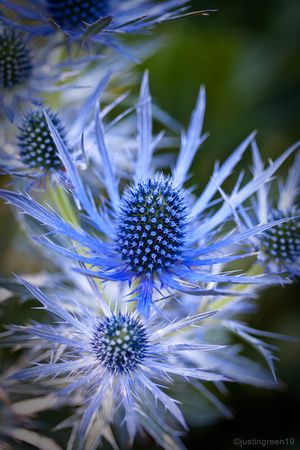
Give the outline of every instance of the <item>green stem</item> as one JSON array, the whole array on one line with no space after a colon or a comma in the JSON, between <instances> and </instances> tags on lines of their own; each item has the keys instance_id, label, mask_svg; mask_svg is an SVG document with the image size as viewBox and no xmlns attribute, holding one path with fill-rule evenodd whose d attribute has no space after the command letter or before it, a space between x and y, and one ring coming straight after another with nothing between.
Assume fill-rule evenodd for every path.
<instances>
[{"instance_id":1,"label":"green stem","mask_svg":"<svg viewBox=\"0 0 300 450\"><path fill-rule=\"evenodd\" d=\"M79 226L79 221L74 211L74 209L69 197L65 190L59 186L54 186L56 187L50 186L48 190L51 199L57 207L62 217L67 221L73 225Z\"/></svg>"}]
</instances>

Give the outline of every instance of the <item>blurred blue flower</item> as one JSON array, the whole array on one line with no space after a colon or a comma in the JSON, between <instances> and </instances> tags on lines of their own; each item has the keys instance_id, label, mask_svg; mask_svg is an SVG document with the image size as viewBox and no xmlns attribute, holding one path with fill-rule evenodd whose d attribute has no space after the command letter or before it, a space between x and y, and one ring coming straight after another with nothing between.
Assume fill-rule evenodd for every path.
<instances>
[{"instance_id":1,"label":"blurred blue flower","mask_svg":"<svg viewBox=\"0 0 300 450\"><path fill-rule=\"evenodd\" d=\"M18 152L11 155L2 151L0 155L1 160L0 171L10 174L18 178L24 178L28 180L26 190L38 181L42 181L48 175L52 175L63 180L63 166L57 152L56 146L54 142L44 115L42 107L31 108L19 121L17 136L16 136ZM60 136L67 146L67 141L65 128L60 116L49 109L47 109L49 116L55 125Z\"/></svg>"},{"instance_id":2,"label":"blurred blue flower","mask_svg":"<svg viewBox=\"0 0 300 450\"><path fill-rule=\"evenodd\" d=\"M216 336L227 344L237 343L236 338L250 346L264 359L271 373L270 374L256 362L253 355L246 364L246 358L241 355L239 350L234 351L231 345L220 352L215 352L212 358L192 355L192 360L199 363L204 360L209 367L219 366L222 374L239 382L269 388L279 387L277 379L274 362L278 359L276 355L277 346L264 342L263 338L268 338L278 340L294 341L294 338L276 333L257 329L251 327L244 321L249 315L258 313L258 306L256 300L259 296L263 286L245 285L234 288L236 295L220 297L207 297L204 304L195 297L186 295L179 297L180 301L175 307L172 303L170 317L177 317L179 310L182 315L194 315L202 311L218 310L217 314L203 321L201 328L192 330L191 339L201 338L213 343ZM235 337L233 342L231 338L232 333ZM227 358L228 363L224 364Z\"/></svg>"},{"instance_id":3,"label":"blurred blue flower","mask_svg":"<svg viewBox=\"0 0 300 450\"><path fill-rule=\"evenodd\" d=\"M71 40L82 40L86 42L92 41L99 44L110 47L127 54L126 48L118 39L119 35L145 33L155 25L161 23L198 13L188 12L190 0L169 0L158 3L146 0L130 0L121 2L117 0L87 0L83 2L79 0L67 0L58 2L50 0L28 0L20 4L15 1L1 0L0 4L4 5L10 13L16 13L21 23L15 25L36 35L42 35L46 36L55 32L60 31ZM31 24L26 24L29 19ZM208 13L203 10L203 14Z\"/></svg>"},{"instance_id":4,"label":"blurred blue flower","mask_svg":"<svg viewBox=\"0 0 300 450\"><path fill-rule=\"evenodd\" d=\"M24 112L31 104L39 104L43 94L52 90L56 81L58 81L63 76L56 71L55 64L50 70L51 62L51 56L47 45L42 49L36 46L34 41L26 34L15 29L10 25L4 25L0 18L0 120L3 113L12 123L16 116Z\"/></svg>"},{"instance_id":5,"label":"blurred blue flower","mask_svg":"<svg viewBox=\"0 0 300 450\"><path fill-rule=\"evenodd\" d=\"M172 384L171 376L183 377L186 382L190 379L212 381L224 381L228 379L218 374L218 370L206 371L205 366L198 367L186 365L184 354L188 352L218 351L223 346L207 344L201 341L191 341L187 338L190 326L194 326L215 312L204 313L171 322L165 322L160 315L154 314L146 321L117 299L110 308L94 283L94 298L88 305L74 299L66 305L57 298L50 298L33 285L23 280L24 285L55 318L52 324L42 324L12 327L12 342L21 339L26 346L36 347L40 353L34 366L17 372L11 376L12 379L25 380L43 379L46 383L54 377L58 396L76 396L78 392L83 396L78 414L82 415L78 434L80 446L88 439L94 422L106 412L106 423L121 428L122 436L128 436L128 443L132 444L137 433L147 431L163 448L180 448L179 433L174 427L174 420L185 430L186 424L177 402L162 389ZM98 441L104 431L99 426L94 432Z\"/></svg>"},{"instance_id":6,"label":"blurred blue flower","mask_svg":"<svg viewBox=\"0 0 300 450\"><path fill-rule=\"evenodd\" d=\"M300 152L298 152L290 169L287 178L285 182L281 179L268 184L262 185L258 191L252 211L243 210L242 212L245 223L250 227L276 220L284 220L284 222L273 228L266 230L260 235L253 239L254 244L260 248L259 259L262 265L266 267L268 272L279 273L286 273L292 276L300 276L300 213L299 204L300 182ZM264 165L256 141L252 143L253 151L254 173L258 174L263 171Z\"/></svg>"},{"instance_id":7,"label":"blurred blue flower","mask_svg":"<svg viewBox=\"0 0 300 450\"><path fill-rule=\"evenodd\" d=\"M217 163L211 179L199 198L195 199L188 190L183 189L192 161L200 145L208 136L201 134L205 105L205 94L202 88L187 133L182 135L179 155L171 176L152 173L152 158L154 150L162 136L152 137L151 103L146 73L142 84L140 98L137 108L138 132L138 152L133 183L131 187L126 188L120 197L118 179L111 164L105 141L104 127L97 111L95 129L99 152L102 158L104 183L109 199L109 205L100 196L101 210L97 207L88 189L83 183L68 151L46 111L47 121L72 187L72 193L82 211L83 228L75 228L56 213L45 208L26 195L1 190L1 196L52 230L42 240L45 245L88 266L79 270L91 277L133 284L132 292L136 294L139 310L145 317L149 315L154 289L159 293L162 288L200 295L223 294L222 289L207 289L208 283L275 283L279 281L278 277L265 275L245 276L239 272L224 270L220 273L213 269L223 264L242 259L251 255L242 249L248 239L282 222L281 220L255 226L243 231L237 230L234 224L228 227L228 220L235 216L235 210L261 186L270 179L281 164L294 150L295 146L291 147L266 169L241 186L241 176L228 198L221 189L222 184L232 171L253 139L252 133L220 167ZM56 244L53 235L61 235L70 240L72 247L75 240L82 249L78 251ZM221 190L223 196L215 196Z\"/></svg>"},{"instance_id":8,"label":"blurred blue flower","mask_svg":"<svg viewBox=\"0 0 300 450\"><path fill-rule=\"evenodd\" d=\"M58 154L56 146L44 114L44 106L41 104L25 108L27 112L18 116L13 124L3 129L3 140L0 152L0 172L9 174L18 179L23 179L27 182L24 186L25 192L33 187L42 187L49 176L53 179L64 185L67 181L64 167ZM91 88L88 96L83 99L76 97L76 106L72 104L64 107L60 113L54 112L50 108L46 108L48 114L55 126L60 137L68 149L75 161L77 166L84 167L86 163L84 153L81 149L82 134L98 99L100 93L107 84L108 76L106 72L95 87ZM79 86L67 85L65 89L66 94L69 88L71 95ZM72 147L69 146L68 142L72 142Z\"/></svg>"}]
</instances>

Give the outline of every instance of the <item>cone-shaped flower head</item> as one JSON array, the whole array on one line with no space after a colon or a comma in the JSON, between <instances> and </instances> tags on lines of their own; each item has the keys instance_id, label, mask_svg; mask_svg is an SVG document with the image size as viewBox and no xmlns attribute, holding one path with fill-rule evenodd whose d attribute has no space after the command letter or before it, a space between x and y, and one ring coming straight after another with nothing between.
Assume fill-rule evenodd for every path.
<instances>
[{"instance_id":1,"label":"cone-shaped flower head","mask_svg":"<svg viewBox=\"0 0 300 450\"><path fill-rule=\"evenodd\" d=\"M19 31L15 23L3 18L0 12L0 119L2 122L2 114L8 118L10 122L18 122L21 116L33 105L41 104L43 95L48 92L52 92L61 89L61 87L56 86L56 82L65 77L64 69L54 62L53 56L55 51L51 42L44 40L42 43L31 34L32 29L28 26L28 32L26 32L26 27L21 26Z\"/></svg>"},{"instance_id":2,"label":"cone-shaped flower head","mask_svg":"<svg viewBox=\"0 0 300 450\"><path fill-rule=\"evenodd\" d=\"M30 51L22 34L10 28L4 28L0 35L0 89L10 90L17 86L21 85L30 79L32 72L32 63Z\"/></svg>"},{"instance_id":3,"label":"cone-shaped flower head","mask_svg":"<svg viewBox=\"0 0 300 450\"><path fill-rule=\"evenodd\" d=\"M140 182L135 186L128 189L123 196L119 209L117 231L117 245L116 250L120 252L122 259L130 270L138 274L144 274L150 277L155 273L167 269L175 262L183 259L181 253L185 241L187 222L187 203L180 189L174 185L170 179L161 176Z\"/></svg>"},{"instance_id":4,"label":"cone-shaped flower head","mask_svg":"<svg viewBox=\"0 0 300 450\"><path fill-rule=\"evenodd\" d=\"M31 168L45 170L56 169L62 165L61 161L58 154L57 149L48 126L44 113L42 109L38 109L30 112L24 117L20 126L18 136L20 155L22 162ZM66 143L66 139L64 127L58 115L49 110L48 111L49 116L55 125L58 132L62 140Z\"/></svg>"},{"instance_id":5,"label":"cone-shaped flower head","mask_svg":"<svg viewBox=\"0 0 300 450\"><path fill-rule=\"evenodd\" d=\"M271 259L273 259L279 263L284 262L288 264L295 263L299 260L300 250L300 225L299 210L298 214L295 208L292 212L291 210L288 215L278 211L274 211L270 220L277 220L289 218L290 216L291 220L283 223L280 225L266 231L262 238L262 245L264 253ZM298 215L298 219L294 217Z\"/></svg>"},{"instance_id":6,"label":"cone-shaped flower head","mask_svg":"<svg viewBox=\"0 0 300 450\"><path fill-rule=\"evenodd\" d=\"M265 231L261 235L254 239L255 244L262 250L258 258L264 266L270 271L281 273L286 272L291 275L300 276L300 211L299 204L300 182L300 152L298 152L290 169L285 182L279 178L278 187L274 180L271 185L261 186L258 192L255 207L252 214L244 210L244 216L246 223L250 226L257 223L267 223L274 220L282 220L283 222L275 227ZM252 145L253 149L254 171L257 177L262 172L264 165L256 142L254 141Z\"/></svg>"}]
</instances>

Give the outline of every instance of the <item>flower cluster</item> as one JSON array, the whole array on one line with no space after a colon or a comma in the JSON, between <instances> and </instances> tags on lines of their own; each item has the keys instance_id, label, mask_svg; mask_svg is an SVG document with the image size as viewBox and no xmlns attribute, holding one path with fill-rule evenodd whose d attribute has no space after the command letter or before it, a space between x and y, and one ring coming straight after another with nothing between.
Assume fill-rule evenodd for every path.
<instances>
[{"instance_id":1,"label":"flower cluster","mask_svg":"<svg viewBox=\"0 0 300 450\"><path fill-rule=\"evenodd\" d=\"M35 283L27 276L1 280L4 296L0 290L1 305L13 295L40 306L44 314L37 318L31 310L33 321L7 327L1 336L4 347L21 349L33 367L16 364L2 376L4 388L35 413L64 406L70 411L70 418L55 427L72 428L66 448L97 449L105 439L113 448L133 446L137 436L150 436L164 449L183 449L180 437L188 428L189 407L195 398L208 400L206 407L230 418L231 412L213 392L213 385L236 382L271 388L277 385L274 348L261 338L281 338L278 334L257 330L240 321L240 315L248 313L262 288L290 283L300 274L299 152L285 182L280 181L278 191L272 188L277 170L299 147L299 142L288 148L274 161L264 165L252 132L221 164L217 163L202 192L190 180L193 160L209 135L203 131L206 98L205 89L201 88L187 129L174 137L174 120L151 102L148 71L144 74L138 100L130 100L124 81L133 70L136 54L120 39L122 34L142 33L159 23L204 12L189 12L189 1L171 0L158 3L146 0L116 1L29 1L23 2L1 1L0 30L1 138L0 169L10 180L10 189L0 189L0 196L16 210L16 217L49 269L34 275ZM35 423L30 419L31 432L10 426L9 437L33 444L39 439L44 448L60 449L52 438L42 437L34 431ZM232 339L232 335L256 349L264 359L262 363L244 356ZM242 171L236 175L241 158L252 148L253 167L245 177ZM176 162L172 165L169 155L158 155L157 149L179 146ZM141 45L138 49L139 57L147 57L154 48ZM155 132L154 118L168 130ZM194 412L193 423L201 423L201 410ZM28 384L36 381L34 389L28 389Z\"/></svg>"}]
</instances>

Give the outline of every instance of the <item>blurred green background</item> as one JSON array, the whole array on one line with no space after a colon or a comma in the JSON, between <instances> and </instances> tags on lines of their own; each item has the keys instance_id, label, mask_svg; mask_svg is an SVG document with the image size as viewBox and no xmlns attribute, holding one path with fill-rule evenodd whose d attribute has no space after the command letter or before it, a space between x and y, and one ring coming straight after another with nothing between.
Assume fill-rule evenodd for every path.
<instances>
[{"instance_id":1,"label":"blurred green background","mask_svg":"<svg viewBox=\"0 0 300 450\"><path fill-rule=\"evenodd\" d=\"M210 137L200 151L193 168L193 181L197 181L200 190L205 184L216 159L224 160L239 143L254 129L258 129L258 142L265 158L275 157L299 138L300 108L300 8L299 0L240 1L236 0L193 1L194 10L213 8L218 10L209 16L187 19L159 27L157 33L167 38L168 45L137 69L141 72L146 68L150 69L151 94L155 100L174 117L186 126L200 85L205 84L207 92L207 110L204 129L210 131ZM234 449L234 438L278 439L295 438L295 445L276 446L276 449L300 449L299 411L300 407L300 345L296 344L280 344L281 361L278 365L279 376L287 385L280 391L269 391L243 386L231 386L231 393L226 401L235 414L235 419L192 430L185 442L189 449ZM299 337L300 313L299 285L295 284L286 288L269 290L260 299L260 312L253 319L251 326ZM12 270L16 272L30 272L40 267L39 257L34 251L28 260L28 248L7 206L0 209L0 273L9 274ZM248 164L250 159L245 157L244 165ZM282 169L285 174L288 164Z\"/></svg>"}]
</instances>

